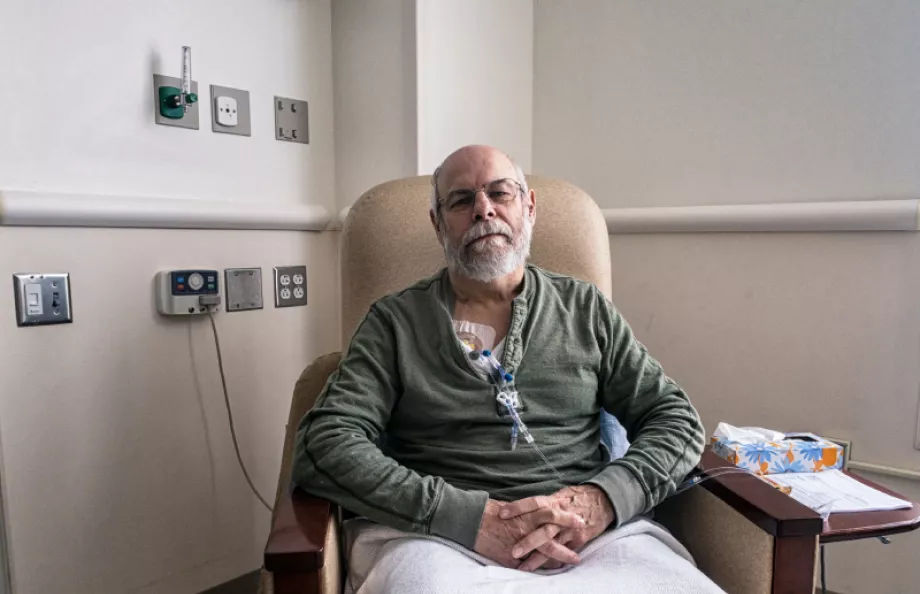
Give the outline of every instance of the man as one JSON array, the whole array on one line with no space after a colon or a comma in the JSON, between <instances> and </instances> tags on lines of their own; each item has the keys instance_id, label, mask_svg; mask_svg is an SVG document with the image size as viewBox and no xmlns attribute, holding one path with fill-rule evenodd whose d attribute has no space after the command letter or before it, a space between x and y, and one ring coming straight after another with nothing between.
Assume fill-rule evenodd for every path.
<instances>
[{"instance_id":1,"label":"man","mask_svg":"<svg viewBox=\"0 0 920 594\"><path fill-rule=\"evenodd\" d=\"M657 525L639 518L671 493L698 461L705 440L699 417L685 395L637 341L616 310L593 285L526 265L536 214L536 198L519 167L497 149L469 145L450 155L434 174L430 218L448 263L445 271L374 303L356 332L342 361L298 431L293 477L305 491L330 499L361 517L348 521L349 589L362 592L509 592L524 591L639 592L711 592L720 590L693 567L685 550ZM611 461L599 438L601 408L616 416L629 431L631 444L624 457Z\"/></svg>"}]
</instances>

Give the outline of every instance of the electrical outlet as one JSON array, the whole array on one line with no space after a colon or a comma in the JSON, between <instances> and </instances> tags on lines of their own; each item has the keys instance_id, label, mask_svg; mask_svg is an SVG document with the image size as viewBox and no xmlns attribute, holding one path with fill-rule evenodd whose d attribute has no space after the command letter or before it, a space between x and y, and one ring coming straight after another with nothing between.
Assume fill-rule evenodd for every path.
<instances>
[{"instance_id":1,"label":"electrical outlet","mask_svg":"<svg viewBox=\"0 0 920 594\"><path fill-rule=\"evenodd\" d=\"M276 140L309 144L309 133L308 102L275 96L274 100L275 116L275 132Z\"/></svg>"},{"instance_id":2,"label":"electrical outlet","mask_svg":"<svg viewBox=\"0 0 920 594\"><path fill-rule=\"evenodd\" d=\"M220 96L215 99L217 112L216 117L217 123L223 126L230 127L236 126L238 122L238 105L235 98L224 96Z\"/></svg>"},{"instance_id":3,"label":"electrical outlet","mask_svg":"<svg viewBox=\"0 0 920 594\"><path fill-rule=\"evenodd\" d=\"M307 304L306 266L274 267L275 293L275 307L281 307L302 306Z\"/></svg>"},{"instance_id":4,"label":"electrical outlet","mask_svg":"<svg viewBox=\"0 0 920 594\"><path fill-rule=\"evenodd\" d=\"M250 98L249 92L244 90L216 85L209 85L212 99L212 132L245 136L251 136Z\"/></svg>"}]
</instances>

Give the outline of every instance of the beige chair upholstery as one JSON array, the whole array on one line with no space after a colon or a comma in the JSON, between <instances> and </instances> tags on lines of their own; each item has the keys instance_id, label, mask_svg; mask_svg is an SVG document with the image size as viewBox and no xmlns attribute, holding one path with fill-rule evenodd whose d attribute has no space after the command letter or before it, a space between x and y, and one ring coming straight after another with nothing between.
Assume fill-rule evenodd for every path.
<instances>
[{"instance_id":1,"label":"beige chair upholstery","mask_svg":"<svg viewBox=\"0 0 920 594\"><path fill-rule=\"evenodd\" d=\"M704 488L696 488L684 492L660 505L655 511L655 520L664 525L691 553L699 569L729 593L768 594L772 593L772 578L774 562L774 538L754 524L723 501Z\"/></svg>"},{"instance_id":2,"label":"beige chair upholstery","mask_svg":"<svg viewBox=\"0 0 920 594\"><path fill-rule=\"evenodd\" d=\"M350 210L343 232L342 253L342 323L343 345L347 345L353 332L374 301L438 271L445 265L443 252L429 219L430 177L420 176L383 183L366 192ZM608 235L605 222L598 206L585 192L567 182L536 176L527 176L528 183L536 195L536 221L530 261L543 268L592 282L607 296L611 296L611 269Z\"/></svg>"},{"instance_id":3,"label":"beige chair upholstery","mask_svg":"<svg viewBox=\"0 0 920 594\"><path fill-rule=\"evenodd\" d=\"M336 369L341 359L341 353L333 353L318 358L302 372L295 385L290 412L286 426L280 474L273 506L273 526L279 502L291 483L294 442L298 425L303 416L314 406L317 398L328 378ZM344 569L337 554L327 555L322 578L323 584L322 592L327 593L332 592L340 594ZM327 530L325 551L340 551L340 532L337 525L333 524ZM269 573L262 570L259 593L264 594L273 594L275 590L273 576ZM338 517L334 514L330 519L331 523L337 521Z\"/></svg>"},{"instance_id":4,"label":"beige chair upholstery","mask_svg":"<svg viewBox=\"0 0 920 594\"><path fill-rule=\"evenodd\" d=\"M347 345L355 329L373 302L443 268L445 260L428 215L431 186L429 177L414 177L383 183L366 192L351 208L343 230L341 253L342 305L342 345ZM701 569L728 592L759 594L772 591L773 537L762 531L729 506L706 491L696 490L679 496L661 508L660 518L700 562ZM528 182L536 194L537 218L533 239L531 262L543 268L592 282L610 298L612 286L608 231L598 205L585 192L563 181L529 175ZM322 358L305 370L296 387L287 429L278 490L279 497L290 484L293 437L300 419L313 405L329 374L334 370L340 358L338 353ZM339 594L343 570L338 555L326 554L321 592ZM326 552L338 549L338 531L332 528L327 536ZM271 575L263 575L263 592L272 592Z\"/></svg>"}]
</instances>

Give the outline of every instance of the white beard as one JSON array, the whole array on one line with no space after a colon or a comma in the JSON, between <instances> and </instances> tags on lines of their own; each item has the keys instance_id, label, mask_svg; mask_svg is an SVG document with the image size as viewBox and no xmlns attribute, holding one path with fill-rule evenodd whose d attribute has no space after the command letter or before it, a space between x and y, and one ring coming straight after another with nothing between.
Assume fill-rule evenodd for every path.
<instances>
[{"instance_id":1,"label":"white beard","mask_svg":"<svg viewBox=\"0 0 920 594\"><path fill-rule=\"evenodd\" d=\"M532 222L525 211L521 233L512 239L512 231L505 223L495 220L488 222L478 223L469 229L458 244L451 244L447 238L446 233L442 233L445 256L449 270L453 273L475 281L485 283L509 274L525 263L530 254L533 226ZM471 245L472 241L480 237L494 233L502 236L494 236Z\"/></svg>"}]
</instances>

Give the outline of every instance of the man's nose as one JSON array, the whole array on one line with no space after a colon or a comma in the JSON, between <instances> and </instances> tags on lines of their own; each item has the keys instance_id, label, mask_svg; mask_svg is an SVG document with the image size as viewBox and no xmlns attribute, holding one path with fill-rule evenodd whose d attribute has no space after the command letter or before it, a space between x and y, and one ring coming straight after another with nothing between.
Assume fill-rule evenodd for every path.
<instances>
[{"instance_id":1,"label":"man's nose","mask_svg":"<svg viewBox=\"0 0 920 594\"><path fill-rule=\"evenodd\" d=\"M487 220L491 220L496 217L496 213L494 205L484 190L481 190L476 193L474 200L474 218L476 221Z\"/></svg>"}]
</instances>

